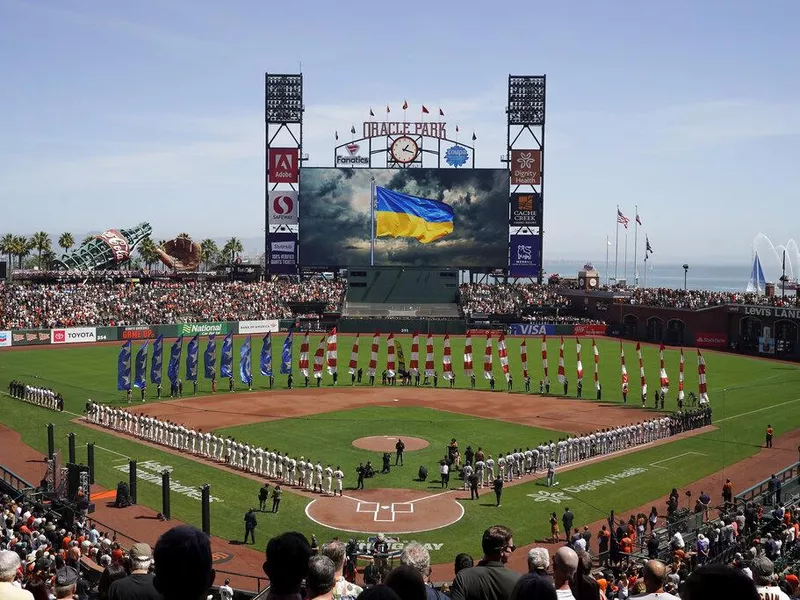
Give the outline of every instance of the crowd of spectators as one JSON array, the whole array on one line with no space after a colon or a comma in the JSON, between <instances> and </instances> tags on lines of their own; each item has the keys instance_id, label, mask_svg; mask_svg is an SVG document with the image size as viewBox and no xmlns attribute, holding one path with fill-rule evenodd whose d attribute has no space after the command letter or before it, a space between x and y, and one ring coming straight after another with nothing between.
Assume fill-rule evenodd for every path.
<instances>
[{"instance_id":1,"label":"crowd of spectators","mask_svg":"<svg viewBox=\"0 0 800 600\"><path fill-rule=\"evenodd\" d=\"M569 308L570 304L569 300L559 294L557 289L546 285L532 284L480 284L473 283L461 285L459 289L460 293L462 311L467 317L476 313L489 314L504 314L521 315L532 309L546 308L555 313L559 310Z\"/></svg>"},{"instance_id":2,"label":"crowd of spectators","mask_svg":"<svg viewBox=\"0 0 800 600\"><path fill-rule=\"evenodd\" d=\"M636 288L627 300L628 303L637 305L683 309L694 310L730 304L740 304L774 306L792 305L794 301L793 297L783 300L780 295L774 296L759 295L754 293L700 290L686 290L667 288Z\"/></svg>"},{"instance_id":3,"label":"crowd of spectators","mask_svg":"<svg viewBox=\"0 0 800 600\"><path fill-rule=\"evenodd\" d=\"M326 312L340 311L345 289L344 282L317 278L302 281L278 280L262 282L209 282L197 281L178 283L159 281L144 283L121 283L101 282L46 284L0 284L0 329L44 328L82 326L147 325L182 322L229 321L287 318L296 317L289 304L306 303L324 303Z\"/></svg>"}]
</instances>

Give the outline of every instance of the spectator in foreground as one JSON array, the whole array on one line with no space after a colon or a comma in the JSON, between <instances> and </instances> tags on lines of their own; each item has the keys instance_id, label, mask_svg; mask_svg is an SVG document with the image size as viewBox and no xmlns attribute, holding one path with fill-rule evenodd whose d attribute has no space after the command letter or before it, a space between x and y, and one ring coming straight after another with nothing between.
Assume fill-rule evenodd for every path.
<instances>
[{"instance_id":1,"label":"spectator in foreground","mask_svg":"<svg viewBox=\"0 0 800 600\"><path fill-rule=\"evenodd\" d=\"M788 595L784 592L776 585L773 562L764 556L761 556L754 559L751 566L753 575L753 579L758 593L762 599L775 600L790 600Z\"/></svg>"},{"instance_id":2,"label":"spectator in foreground","mask_svg":"<svg viewBox=\"0 0 800 600\"><path fill-rule=\"evenodd\" d=\"M76 569L70 566L65 566L56 571L55 581L53 590L56 600L68 600L73 598L77 598L76 590L80 574Z\"/></svg>"},{"instance_id":3,"label":"spectator in foreground","mask_svg":"<svg viewBox=\"0 0 800 600\"><path fill-rule=\"evenodd\" d=\"M199 600L204 599L215 578L215 572L212 566L210 539L206 534L195 528L187 525L182 525L173 528L163 534L157 541L153 555L156 572L153 582L155 588L165 600Z\"/></svg>"},{"instance_id":4,"label":"spectator in foreground","mask_svg":"<svg viewBox=\"0 0 800 600\"><path fill-rule=\"evenodd\" d=\"M578 556L578 568L570 586L573 596L578 600L600 600L600 588L596 579L591 575L592 567L592 560L589 554L583 550L575 551Z\"/></svg>"},{"instance_id":5,"label":"spectator in foreground","mask_svg":"<svg viewBox=\"0 0 800 600\"><path fill-rule=\"evenodd\" d=\"M632 596L632 598L639 598L649 600L679 600L677 596L665 592L663 587L667 571L666 566L660 560L649 560L645 565L643 572L643 579L645 587L645 593Z\"/></svg>"},{"instance_id":6,"label":"spectator in foreground","mask_svg":"<svg viewBox=\"0 0 800 600\"><path fill-rule=\"evenodd\" d=\"M21 561L19 556L14 552L7 550L0 550L0 597L4 600L34 600L31 593L14 584L17 577L18 570L21 566Z\"/></svg>"},{"instance_id":7,"label":"spectator in foreground","mask_svg":"<svg viewBox=\"0 0 800 600\"><path fill-rule=\"evenodd\" d=\"M135 543L130 547L129 556L131 563L131 574L127 577L123 577L111 584L108 596L110 600L161 600L161 594L156 590L153 582L154 576L149 570L152 563L152 551L149 545L145 543Z\"/></svg>"},{"instance_id":8,"label":"spectator in foreground","mask_svg":"<svg viewBox=\"0 0 800 600\"><path fill-rule=\"evenodd\" d=\"M511 600L558 600L558 596L553 584L539 577L530 577L529 574L520 579L511 596Z\"/></svg>"},{"instance_id":9,"label":"spectator in foreground","mask_svg":"<svg viewBox=\"0 0 800 600\"><path fill-rule=\"evenodd\" d=\"M287 532L269 540L266 549L266 560L263 566L263 570L270 580L270 590L268 599L278 596L289 596L301 594L301 586L308 573L309 560L313 554L307 539L301 534L297 532Z\"/></svg>"},{"instance_id":10,"label":"spectator in foreground","mask_svg":"<svg viewBox=\"0 0 800 600\"><path fill-rule=\"evenodd\" d=\"M456 555L454 562L454 575L458 575L459 572L467 568L472 568L474 565L474 560L471 555L464 553L460 553Z\"/></svg>"},{"instance_id":11,"label":"spectator in foreground","mask_svg":"<svg viewBox=\"0 0 800 600\"><path fill-rule=\"evenodd\" d=\"M441 592L432 587L430 580L431 567L430 566L430 556L429 551L419 543L413 542L406 546L401 554L400 559L401 564L412 568L418 572L425 583L427 600L447 600L447 596Z\"/></svg>"},{"instance_id":12,"label":"spectator in foreground","mask_svg":"<svg viewBox=\"0 0 800 600\"><path fill-rule=\"evenodd\" d=\"M516 548L513 543L513 531L509 528L502 525L493 525L483 533L482 544L484 556L477 566L460 571L453 582L450 591L451 600L508 600L521 575L504 567L508 559Z\"/></svg>"},{"instance_id":13,"label":"spectator in foreground","mask_svg":"<svg viewBox=\"0 0 800 600\"><path fill-rule=\"evenodd\" d=\"M427 595L425 583L421 575L415 568L405 565L401 565L390 572L385 581L385 585L395 591L402 600L426 600Z\"/></svg>"},{"instance_id":14,"label":"spectator in foreground","mask_svg":"<svg viewBox=\"0 0 800 600\"><path fill-rule=\"evenodd\" d=\"M579 559L575 551L570 548L565 546L558 549L553 560L553 569L554 583L559 600L576 600L570 588L570 584L574 578L579 565Z\"/></svg>"},{"instance_id":15,"label":"spectator in foreground","mask_svg":"<svg viewBox=\"0 0 800 600\"><path fill-rule=\"evenodd\" d=\"M322 554L330 559L334 564L336 572L334 596L343 600L352 600L358 597L362 592L362 588L354 583L348 582L344 576L344 568L346 556L346 545L337 539L327 543L322 546Z\"/></svg>"},{"instance_id":16,"label":"spectator in foreground","mask_svg":"<svg viewBox=\"0 0 800 600\"><path fill-rule=\"evenodd\" d=\"M326 556L322 555L311 556L308 564L307 591L306 597L310 600L332 600L333 596L332 591L334 588L337 570L333 561Z\"/></svg>"},{"instance_id":17,"label":"spectator in foreground","mask_svg":"<svg viewBox=\"0 0 800 600\"><path fill-rule=\"evenodd\" d=\"M693 572L680 589L680 596L682 600L705 600L711 598L723 598L727 600L760 600L760 596L752 580L743 572L726 565L716 564L702 567Z\"/></svg>"},{"instance_id":18,"label":"spectator in foreground","mask_svg":"<svg viewBox=\"0 0 800 600\"><path fill-rule=\"evenodd\" d=\"M527 559L528 567L528 574L524 575L520 581L534 577L538 577L553 586L554 584L553 578L548 572L550 564L550 556L548 550L542 547L534 547L529 551Z\"/></svg>"}]
</instances>

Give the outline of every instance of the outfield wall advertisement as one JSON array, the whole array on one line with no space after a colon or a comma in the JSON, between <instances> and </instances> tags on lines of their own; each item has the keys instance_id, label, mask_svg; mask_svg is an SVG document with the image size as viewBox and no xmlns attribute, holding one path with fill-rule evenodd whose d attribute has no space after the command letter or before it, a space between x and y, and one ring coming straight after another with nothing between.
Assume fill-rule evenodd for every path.
<instances>
[{"instance_id":1,"label":"outfield wall advertisement","mask_svg":"<svg viewBox=\"0 0 800 600\"><path fill-rule=\"evenodd\" d=\"M238 334L257 334L270 332L274 333L279 331L279 324L278 320L256 320L252 321L240 321L238 324Z\"/></svg>"},{"instance_id":2,"label":"outfield wall advertisement","mask_svg":"<svg viewBox=\"0 0 800 600\"><path fill-rule=\"evenodd\" d=\"M12 331L0 331L0 347L10 347L12 344Z\"/></svg>"},{"instance_id":3,"label":"outfield wall advertisement","mask_svg":"<svg viewBox=\"0 0 800 600\"><path fill-rule=\"evenodd\" d=\"M582 337L601 336L606 334L607 326L602 324L581 324L577 325L557 324L535 323L514 323L509 325L509 335L518 336L559 335L564 335Z\"/></svg>"},{"instance_id":4,"label":"outfield wall advertisement","mask_svg":"<svg viewBox=\"0 0 800 600\"><path fill-rule=\"evenodd\" d=\"M23 329L12 331L12 346L18 346L41 345L50 344L51 337L51 333L49 329Z\"/></svg>"},{"instance_id":5,"label":"outfield wall advertisement","mask_svg":"<svg viewBox=\"0 0 800 600\"><path fill-rule=\"evenodd\" d=\"M82 327L78 328L59 328L50 330L51 337L50 342L54 344L88 343L97 341L97 331L95 327Z\"/></svg>"}]
</instances>

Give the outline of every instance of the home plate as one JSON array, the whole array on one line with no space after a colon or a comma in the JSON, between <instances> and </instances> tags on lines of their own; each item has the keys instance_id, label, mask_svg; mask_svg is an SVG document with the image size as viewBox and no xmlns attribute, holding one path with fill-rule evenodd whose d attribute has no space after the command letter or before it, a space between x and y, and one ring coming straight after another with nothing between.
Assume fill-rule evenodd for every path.
<instances>
[{"instance_id":1,"label":"home plate","mask_svg":"<svg viewBox=\"0 0 800 600\"><path fill-rule=\"evenodd\" d=\"M384 505L382 507L381 505L381 509L385 510L389 510L390 508L390 506Z\"/></svg>"},{"instance_id":2,"label":"home plate","mask_svg":"<svg viewBox=\"0 0 800 600\"><path fill-rule=\"evenodd\" d=\"M399 400L397 399L392 400L395 402L399 402Z\"/></svg>"}]
</instances>

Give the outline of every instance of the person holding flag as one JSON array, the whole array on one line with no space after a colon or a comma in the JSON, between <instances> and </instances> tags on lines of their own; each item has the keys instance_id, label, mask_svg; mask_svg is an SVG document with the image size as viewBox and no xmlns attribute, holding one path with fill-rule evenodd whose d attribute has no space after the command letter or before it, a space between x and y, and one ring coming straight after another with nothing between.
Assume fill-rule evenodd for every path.
<instances>
[{"instance_id":1,"label":"person holding flag","mask_svg":"<svg viewBox=\"0 0 800 600\"><path fill-rule=\"evenodd\" d=\"M182 383L179 383L179 376L180 360L182 352L183 337L179 336L173 344L171 348L168 369L168 374L171 384L171 391L170 398L181 396Z\"/></svg>"},{"instance_id":2,"label":"person holding flag","mask_svg":"<svg viewBox=\"0 0 800 600\"><path fill-rule=\"evenodd\" d=\"M310 334L307 330L302 337L301 344L299 362L299 369L304 378L304 383L305 387L309 387L309 360Z\"/></svg>"},{"instance_id":3,"label":"person holding flag","mask_svg":"<svg viewBox=\"0 0 800 600\"><path fill-rule=\"evenodd\" d=\"M319 343L314 356L313 375L316 380L317 387L321 386L323 363L326 341L326 336L321 336Z\"/></svg>"},{"instance_id":4,"label":"person holding flag","mask_svg":"<svg viewBox=\"0 0 800 600\"><path fill-rule=\"evenodd\" d=\"M328 337L326 358L327 360L327 367L328 373L332 376L333 384L336 387L338 379L337 362L337 334L336 327L334 327Z\"/></svg>"},{"instance_id":5,"label":"person holding flag","mask_svg":"<svg viewBox=\"0 0 800 600\"><path fill-rule=\"evenodd\" d=\"M145 402L146 395L147 361L149 342L146 341L140 348L137 353L135 364L135 370L134 387L139 388L141 393L141 401Z\"/></svg>"},{"instance_id":6,"label":"person holding flag","mask_svg":"<svg viewBox=\"0 0 800 600\"><path fill-rule=\"evenodd\" d=\"M520 348L520 352L521 364L523 372L523 376L525 388L525 392L528 393L530 392L530 386L531 380L529 374L527 360L527 350L526 341L527 340L523 339Z\"/></svg>"},{"instance_id":7,"label":"person holding flag","mask_svg":"<svg viewBox=\"0 0 800 600\"><path fill-rule=\"evenodd\" d=\"M251 354L251 336L248 335L244 341L240 349L240 380L247 385L249 390L252 390L252 382L253 380L251 370L252 359Z\"/></svg>"},{"instance_id":8,"label":"person holding flag","mask_svg":"<svg viewBox=\"0 0 800 600\"><path fill-rule=\"evenodd\" d=\"M272 350L271 333L267 332L262 341L262 347L260 357L260 369L261 375L269 378L269 388L273 390L274 380L272 362Z\"/></svg>"},{"instance_id":9,"label":"person holding flag","mask_svg":"<svg viewBox=\"0 0 800 600\"><path fill-rule=\"evenodd\" d=\"M351 352L351 355L348 367L348 371L351 376L351 385L355 387L358 368L358 358L359 350L360 334L357 333L353 345Z\"/></svg>"},{"instance_id":10,"label":"person holding flag","mask_svg":"<svg viewBox=\"0 0 800 600\"><path fill-rule=\"evenodd\" d=\"M204 352L204 377L211 380L211 389L212 393L216 393L216 342L214 334L209 334L206 349Z\"/></svg>"},{"instance_id":11,"label":"person holding flag","mask_svg":"<svg viewBox=\"0 0 800 600\"><path fill-rule=\"evenodd\" d=\"M190 341L187 348L186 371L186 377L187 381L191 381L193 386L193 395L196 395L197 390L198 368L199 335L195 335Z\"/></svg>"},{"instance_id":12,"label":"person holding flag","mask_svg":"<svg viewBox=\"0 0 800 600\"><path fill-rule=\"evenodd\" d=\"M288 389L292 389L293 381L292 365L293 359L292 355L293 351L293 336L294 326L291 325L284 341L282 351L280 373L287 376L287 383Z\"/></svg>"},{"instance_id":13,"label":"person holding flag","mask_svg":"<svg viewBox=\"0 0 800 600\"><path fill-rule=\"evenodd\" d=\"M233 391L233 343L232 334L228 333L223 340L220 370L220 376L223 378L227 378L229 382L229 391Z\"/></svg>"},{"instance_id":14,"label":"person holding flag","mask_svg":"<svg viewBox=\"0 0 800 600\"><path fill-rule=\"evenodd\" d=\"M163 353L163 335L159 335L156 339L153 345L153 354L151 362L150 375L150 381L157 386L157 399L161 399L162 391L162 375Z\"/></svg>"},{"instance_id":15,"label":"person holding flag","mask_svg":"<svg viewBox=\"0 0 800 600\"><path fill-rule=\"evenodd\" d=\"M122 345L118 357L118 368L117 389L120 391L126 391L128 403L131 403L131 362L132 342L129 340Z\"/></svg>"}]
</instances>

